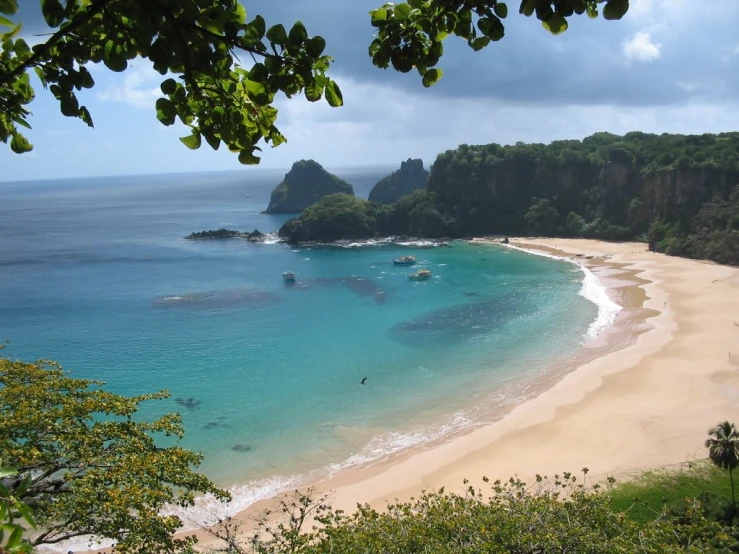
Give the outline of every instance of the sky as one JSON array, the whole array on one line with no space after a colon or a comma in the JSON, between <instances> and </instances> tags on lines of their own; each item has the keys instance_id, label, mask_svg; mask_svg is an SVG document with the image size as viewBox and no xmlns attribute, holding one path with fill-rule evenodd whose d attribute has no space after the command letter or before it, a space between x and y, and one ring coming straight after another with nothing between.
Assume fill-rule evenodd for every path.
<instances>
[{"instance_id":1,"label":"sky","mask_svg":"<svg viewBox=\"0 0 739 554\"><path fill-rule=\"evenodd\" d=\"M289 141L277 148L265 147L259 168L289 168L296 160L312 158L329 169L353 166L396 165L408 158L421 158L428 167L439 153L463 144L532 142L543 143L561 139L580 139L600 130L620 134L635 131L695 134L739 130L739 36L735 31L739 10L738 0L631 0L631 9L621 21L591 20L584 16L570 18L570 29L556 37L546 32L537 19L517 14L518 0L510 0L504 39L474 53L461 38L448 37L440 65L445 75L437 85L425 90L417 73L402 74L373 67L366 50L374 35L367 11L380 6L383 0L243 0L249 19L260 13L269 26L280 22L288 28L299 19L311 34L326 38L326 52L335 59L329 74L340 86L346 103L340 108L306 101L303 97L279 98L277 125ZM144 60L135 60L124 73L112 73L101 64L90 68L96 82L95 88L78 94L93 116L95 128L60 114L57 101L39 85L27 136L35 146L32 153L18 155L0 143L1 180L29 180L94 176L254 169L238 163L237 156L224 149L213 151L204 143L199 151L190 151L177 138L188 134L184 126L164 127L156 118L154 106L162 77ZM20 0L24 39L38 43L47 30L39 13L38 0Z\"/></svg>"}]
</instances>

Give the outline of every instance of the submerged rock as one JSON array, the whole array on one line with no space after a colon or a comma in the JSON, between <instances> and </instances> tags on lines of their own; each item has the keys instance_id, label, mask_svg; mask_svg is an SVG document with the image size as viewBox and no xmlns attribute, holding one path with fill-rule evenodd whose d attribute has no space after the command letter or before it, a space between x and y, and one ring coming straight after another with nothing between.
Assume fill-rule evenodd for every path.
<instances>
[{"instance_id":1,"label":"submerged rock","mask_svg":"<svg viewBox=\"0 0 739 554\"><path fill-rule=\"evenodd\" d=\"M319 164L313 160L301 160L294 163L290 171L286 174L284 179L272 192L269 205L264 213L299 213L328 195L342 193L354 196L353 186L334 175L328 172Z\"/></svg>"}]
</instances>

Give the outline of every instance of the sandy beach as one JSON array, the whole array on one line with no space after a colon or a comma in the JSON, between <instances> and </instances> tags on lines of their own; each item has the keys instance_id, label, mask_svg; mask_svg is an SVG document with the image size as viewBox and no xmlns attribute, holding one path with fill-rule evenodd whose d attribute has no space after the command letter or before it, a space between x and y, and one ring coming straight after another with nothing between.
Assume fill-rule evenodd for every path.
<instances>
[{"instance_id":1,"label":"sandy beach","mask_svg":"<svg viewBox=\"0 0 739 554\"><path fill-rule=\"evenodd\" d=\"M589 469L588 482L596 483L611 475L621 480L647 469L668 466L707 457L703 445L708 429L723 420L739 422L739 269L704 261L689 260L649 252L644 243L609 243L589 239L511 239L511 246L572 259L590 269L606 287L610 296L624 307L613 326L584 355L585 362L566 373L543 383L539 393L495 422L442 443L414 450L362 470L347 472L316 486L318 494L327 493L334 508L353 511L358 503L367 503L378 509L397 499L406 500L424 490L463 491L465 478L477 487L483 485L482 476L501 480L514 476L530 482L535 476ZM245 522L275 502L263 499L239 514L236 518ZM198 531L201 545L214 541L207 532Z\"/></svg>"},{"instance_id":2,"label":"sandy beach","mask_svg":"<svg viewBox=\"0 0 739 554\"><path fill-rule=\"evenodd\" d=\"M610 243L592 240L560 239L513 239L512 245L575 259L592 270L618 302L632 302L631 319L621 324L637 326L642 330L626 347L611 350L572 371L536 397L520 405L501 420L437 446L410 453L363 472L353 472L319 485L319 491L332 491L333 506L350 511L359 503L368 503L378 508L397 498L402 500L430 489L462 490L464 478L480 485L482 476L505 479L515 475L527 481L537 474L548 475L589 467L591 483L609 476L622 478L644 469L664 466L707 457L703 445L709 428L722 420L739 421L739 269L707 262L684 259L649 252L643 243Z\"/></svg>"}]
</instances>

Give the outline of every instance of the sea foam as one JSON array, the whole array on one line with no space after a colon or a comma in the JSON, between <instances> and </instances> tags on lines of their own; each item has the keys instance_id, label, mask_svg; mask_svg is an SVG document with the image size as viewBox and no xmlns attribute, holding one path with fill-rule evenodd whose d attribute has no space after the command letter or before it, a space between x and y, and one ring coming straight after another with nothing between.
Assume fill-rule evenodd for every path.
<instances>
[{"instance_id":1,"label":"sea foam","mask_svg":"<svg viewBox=\"0 0 739 554\"><path fill-rule=\"evenodd\" d=\"M607 289L592 271L574 259L567 257L557 256L539 251L522 248L508 244L503 246L512 249L543 257L567 262L573 264L583 272L583 280L579 295L596 305L598 310L596 318L590 325L585 335L585 339L589 341L595 339L614 322L617 314L622 310L622 306L615 302L609 295Z\"/></svg>"}]
</instances>

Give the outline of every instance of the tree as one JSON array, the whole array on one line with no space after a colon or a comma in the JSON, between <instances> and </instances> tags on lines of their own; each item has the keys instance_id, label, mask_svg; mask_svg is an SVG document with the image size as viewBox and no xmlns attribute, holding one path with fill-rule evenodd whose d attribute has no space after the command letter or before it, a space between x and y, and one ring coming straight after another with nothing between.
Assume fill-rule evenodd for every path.
<instances>
[{"instance_id":1,"label":"tree","mask_svg":"<svg viewBox=\"0 0 739 554\"><path fill-rule=\"evenodd\" d=\"M30 485L30 476L26 477L16 492L11 492L3 482L17 476L19 472L14 468L4 467L0 459L0 553L15 554L27 554L31 552L32 548L29 542L23 539L25 528L15 521L20 517L31 527L36 527L31 508L25 503L18 499ZM7 532L7 539L4 537Z\"/></svg>"},{"instance_id":2,"label":"tree","mask_svg":"<svg viewBox=\"0 0 739 554\"><path fill-rule=\"evenodd\" d=\"M709 457L716 466L722 469L728 470L731 484L732 506L736 507L735 498L733 476L733 471L739 464L739 434L734 424L727 421L724 421L708 431L710 438L705 441L705 445L709 450Z\"/></svg>"},{"instance_id":3,"label":"tree","mask_svg":"<svg viewBox=\"0 0 739 554\"><path fill-rule=\"evenodd\" d=\"M18 127L28 128L29 105L36 95L29 76L32 70L59 102L61 113L94 126L90 111L80 104L75 92L96 85L87 65L102 63L112 71L125 71L129 61L139 57L150 60L156 70L166 77L160 85L163 96L156 101L157 117L164 125L173 125L178 118L192 133L180 139L188 148L199 149L203 139L215 150L223 143L246 164L259 164L260 140L275 147L287 140L276 127L277 111L272 105L278 92L290 97L302 93L310 102L325 98L332 107L342 106L343 99L338 85L326 75L333 58L324 54L325 40L319 36L311 37L302 22L296 22L288 31L281 23L269 27L259 14L248 20L245 8L236 0L40 0L42 12L51 32L45 42L30 47L19 35L21 23L0 15L0 26L11 29L0 36L0 139L18 154L33 149ZM443 40L452 34L465 39L475 51L503 37L507 5L499 0L410 0L396 4L387 4L371 12L371 24L378 30L368 50L375 66L406 72L416 68L425 87L441 79L442 71L436 66L443 54ZM567 29L567 18L575 14L596 17L602 4L605 19L620 19L628 9L629 0L520 0L519 13L528 16L535 15L547 30L557 35ZM13 15L18 12L18 0L0 0L0 14ZM246 64L237 57L246 54Z\"/></svg>"},{"instance_id":4,"label":"tree","mask_svg":"<svg viewBox=\"0 0 739 554\"><path fill-rule=\"evenodd\" d=\"M137 422L133 418L142 402L167 398L168 393L162 392L129 398L101 390L101 382L70 378L55 362L26 363L2 358L0 362L0 452L5 463L14 468L16 473L5 477L3 486L33 508L36 521L41 530L32 540L33 545L56 543L75 536L88 535L110 538L117 542L116 551L129 553L148 552L172 553L193 542L193 538L175 539L172 534L182 526L179 517L160 515L161 508L168 504L193 505L195 493L210 493L221 499L229 497L204 476L192 470L203 460L201 455L176 446L162 447L155 443L154 434L180 439L183 431L179 414L167 414L151 422Z\"/></svg>"}]
</instances>

